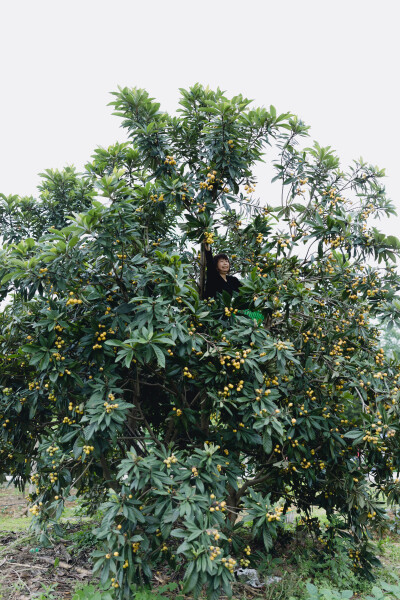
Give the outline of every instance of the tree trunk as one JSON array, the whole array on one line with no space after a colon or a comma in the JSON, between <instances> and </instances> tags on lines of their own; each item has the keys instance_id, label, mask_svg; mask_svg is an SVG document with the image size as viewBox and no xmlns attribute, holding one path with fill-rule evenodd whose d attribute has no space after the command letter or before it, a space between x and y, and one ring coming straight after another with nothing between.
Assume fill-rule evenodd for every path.
<instances>
[{"instance_id":1,"label":"tree trunk","mask_svg":"<svg viewBox=\"0 0 400 600\"><path fill-rule=\"evenodd\" d=\"M209 434L210 418L210 410L206 407L207 399L207 390L202 390L200 398L200 428L207 438Z\"/></svg>"},{"instance_id":2,"label":"tree trunk","mask_svg":"<svg viewBox=\"0 0 400 600\"><path fill-rule=\"evenodd\" d=\"M232 486L228 484L227 487L228 494L227 501L227 505L230 510L227 514L227 518L231 524L235 523L238 516L239 511L237 505L237 492Z\"/></svg>"},{"instance_id":3,"label":"tree trunk","mask_svg":"<svg viewBox=\"0 0 400 600\"><path fill-rule=\"evenodd\" d=\"M112 489L118 494L120 490L120 488L117 482L113 478L110 470L106 460L103 454L101 454L100 459L100 463L102 468L103 476L105 480L105 481L111 489Z\"/></svg>"},{"instance_id":4,"label":"tree trunk","mask_svg":"<svg viewBox=\"0 0 400 600\"><path fill-rule=\"evenodd\" d=\"M199 294L201 299L205 298L204 297L205 289L205 284L206 264L206 260L204 244L201 244L200 270L199 285Z\"/></svg>"}]
</instances>

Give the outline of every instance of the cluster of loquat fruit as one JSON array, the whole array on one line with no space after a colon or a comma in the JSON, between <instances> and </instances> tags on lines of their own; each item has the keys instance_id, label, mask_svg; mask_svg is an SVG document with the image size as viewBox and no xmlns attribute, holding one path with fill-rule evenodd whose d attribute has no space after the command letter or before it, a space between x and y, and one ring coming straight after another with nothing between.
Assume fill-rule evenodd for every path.
<instances>
[{"instance_id":1,"label":"cluster of loquat fruit","mask_svg":"<svg viewBox=\"0 0 400 600\"><path fill-rule=\"evenodd\" d=\"M31 382L29 382L28 385L29 390L31 391L35 389L38 390L40 390L40 386L39 382L35 381Z\"/></svg>"},{"instance_id":2,"label":"cluster of loquat fruit","mask_svg":"<svg viewBox=\"0 0 400 600\"><path fill-rule=\"evenodd\" d=\"M226 501L222 501L220 502L215 499L216 498L214 494L210 494L210 499L212 500L212 504L209 508L210 512L218 511L225 512L226 510ZM218 464L217 469L219 465Z\"/></svg>"},{"instance_id":3,"label":"cluster of loquat fruit","mask_svg":"<svg viewBox=\"0 0 400 600\"><path fill-rule=\"evenodd\" d=\"M197 208L198 206L197 212L200 213L205 212L205 211L207 207L207 202L202 202L204 203L196 203Z\"/></svg>"},{"instance_id":4,"label":"cluster of loquat fruit","mask_svg":"<svg viewBox=\"0 0 400 600\"><path fill-rule=\"evenodd\" d=\"M209 546L210 553L209 557L211 561L215 560L221 553L221 549L217 546Z\"/></svg>"},{"instance_id":5,"label":"cluster of loquat fruit","mask_svg":"<svg viewBox=\"0 0 400 600\"><path fill-rule=\"evenodd\" d=\"M193 377L193 376L190 372L188 368L189 367L184 367L183 372L183 376L189 378L187 379L192 379Z\"/></svg>"},{"instance_id":6,"label":"cluster of loquat fruit","mask_svg":"<svg viewBox=\"0 0 400 600\"><path fill-rule=\"evenodd\" d=\"M256 185L255 183L251 185L250 184L246 184L244 187L246 193L250 194L254 192L255 190Z\"/></svg>"},{"instance_id":7,"label":"cluster of loquat fruit","mask_svg":"<svg viewBox=\"0 0 400 600\"><path fill-rule=\"evenodd\" d=\"M56 445L50 445L47 449L47 453L52 457L60 448Z\"/></svg>"},{"instance_id":8,"label":"cluster of loquat fruit","mask_svg":"<svg viewBox=\"0 0 400 600\"><path fill-rule=\"evenodd\" d=\"M229 572L233 574L236 566L237 562L235 559L231 558L227 558L223 557L221 560L221 562L225 568L226 567L229 571Z\"/></svg>"},{"instance_id":9,"label":"cluster of loquat fruit","mask_svg":"<svg viewBox=\"0 0 400 600\"><path fill-rule=\"evenodd\" d=\"M69 293L70 296L67 301L66 304L66 306L73 305L78 305L83 303L84 302L80 299L72 297L74 296L74 293L72 292Z\"/></svg>"},{"instance_id":10,"label":"cluster of loquat fruit","mask_svg":"<svg viewBox=\"0 0 400 600\"><path fill-rule=\"evenodd\" d=\"M269 512L267 509L266 515L265 515L268 521L269 522L276 521L280 521L284 508L281 506L277 506L279 507L275 507L274 512ZM264 506L268 509L268 504Z\"/></svg>"},{"instance_id":11,"label":"cluster of loquat fruit","mask_svg":"<svg viewBox=\"0 0 400 600\"><path fill-rule=\"evenodd\" d=\"M287 248L289 245L288 240L287 240L284 238L279 238L277 241L277 245L282 248Z\"/></svg>"},{"instance_id":12,"label":"cluster of loquat fruit","mask_svg":"<svg viewBox=\"0 0 400 600\"><path fill-rule=\"evenodd\" d=\"M177 459L173 453L172 455L163 460L163 461L166 465L168 469L171 468L171 465L177 463Z\"/></svg>"},{"instance_id":13,"label":"cluster of loquat fruit","mask_svg":"<svg viewBox=\"0 0 400 600\"><path fill-rule=\"evenodd\" d=\"M61 349L64 344L65 346L65 341L59 336L58 335L55 342L55 346L59 349Z\"/></svg>"},{"instance_id":14,"label":"cluster of loquat fruit","mask_svg":"<svg viewBox=\"0 0 400 600\"><path fill-rule=\"evenodd\" d=\"M160 194L160 196L155 195L157 194L152 194L150 197L153 203L159 202L163 202L164 200L164 195L162 194ZM125 257L126 259L126 254Z\"/></svg>"},{"instance_id":15,"label":"cluster of loquat fruit","mask_svg":"<svg viewBox=\"0 0 400 600\"><path fill-rule=\"evenodd\" d=\"M110 414L113 410L118 408L120 404L116 403L113 404L106 401L103 404L106 410L107 414ZM114 400L114 398L113 394L111 394L108 396L112 395Z\"/></svg>"},{"instance_id":16,"label":"cluster of loquat fruit","mask_svg":"<svg viewBox=\"0 0 400 600\"><path fill-rule=\"evenodd\" d=\"M233 314L237 314L238 310L239 309L228 308L230 307L225 306L224 310L225 316L229 317Z\"/></svg>"},{"instance_id":17,"label":"cluster of loquat fruit","mask_svg":"<svg viewBox=\"0 0 400 600\"><path fill-rule=\"evenodd\" d=\"M107 336L107 332L105 331L101 332L97 331L96 332L95 334L97 338L97 342L101 342L101 343L105 341ZM95 349L101 349L102 347L102 345L98 343L95 343L92 348ZM104 327L106 326L101 326Z\"/></svg>"},{"instance_id":18,"label":"cluster of loquat fruit","mask_svg":"<svg viewBox=\"0 0 400 600\"><path fill-rule=\"evenodd\" d=\"M37 517L40 512L40 506L39 506L36 504L29 508L29 512L33 513L31 514Z\"/></svg>"},{"instance_id":19,"label":"cluster of loquat fruit","mask_svg":"<svg viewBox=\"0 0 400 600\"><path fill-rule=\"evenodd\" d=\"M216 177L217 172L215 170L213 171L209 171L207 174L207 180L204 182L200 182L200 184L199 185L200 189L206 189L209 191L213 190L213 187L215 183Z\"/></svg>"},{"instance_id":20,"label":"cluster of loquat fruit","mask_svg":"<svg viewBox=\"0 0 400 600\"><path fill-rule=\"evenodd\" d=\"M80 409L79 405L73 405L72 401L70 401L68 406L68 410L70 411L74 411L76 414L80 414L82 415L84 414L84 410L82 409Z\"/></svg>"},{"instance_id":21,"label":"cluster of loquat fruit","mask_svg":"<svg viewBox=\"0 0 400 600\"><path fill-rule=\"evenodd\" d=\"M207 232L207 230L204 234L204 237L205 243L210 245L213 244L214 240L214 234L211 232Z\"/></svg>"},{"instance_id":22,"label":"cluster of loquat fruit","mask_svg":"<svg viewBox=\"0 0 400 600\"><path fill-rule=\"evenodd\" d=\"M357 550L355 550L349 549L349 557L353 559L353 567L356 568L360 568L361 566L361 556L359 551Z\"/></svg>"}]
</instances>

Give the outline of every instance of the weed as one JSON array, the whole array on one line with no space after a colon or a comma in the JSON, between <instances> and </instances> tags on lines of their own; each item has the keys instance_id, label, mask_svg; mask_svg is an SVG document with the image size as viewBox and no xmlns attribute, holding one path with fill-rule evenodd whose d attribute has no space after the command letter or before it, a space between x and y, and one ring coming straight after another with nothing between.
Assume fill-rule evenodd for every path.
<instances>
[{"instance_id":1,"label":"weed","mask_svg":"<svg viewBox=\"0 0 400 600\"><path fill-rule=\"evenodd\" d=\"M75 551L92 550L96 544L96 540L95 536L93 532L93 522L88 522L86 523L81 523L78 529L73 528L68 532L67 536L70 541L70 544L67 549L70 551Z\"/></svg>"},{"instance_id":2,"label":"weed","mask_svg":"<svg viewBox=\"0 0 400 600\"><path fill-rule=\"evenodd\" d=\"M47 585L41 583L43 590L42 592L37 592L32 595L32 599L39 600L56 600L57 596L53 595L57 587L57 584L53 584Z\"/></svg>"},{"instance_id":3,"label":"weed","mask_svg":"<svg viewBox=\"0 0 400 600\"><path fill-rule=\"evenodd\" d=\"M306 600L349 600L353 595L353 590L345 590L341 591L333 588L324 588L318 589L315 585L311 583L306 584L307 593Z\"/></svg>"},{"instance_id":4,"label":"weed","mask_svg":"<svg viewBox=\"0 0 400 600\"><path fill-rule=\"evenodd\" d=\"M292 573L284 573L279 581L275 581L267 585L264 590L262 600L284 600L301 598L303 596L305 588L304 583L299 578L298 574Z\"/></svg>"},{"instance_id":5,"label":"weed","mask_svg":"<svg viewBox=\"0 0 400 600\"><path fill-rule=\"evenodd\" d=\"M172 592L177 590L178 584L174 582L170 583L152 590L134 585L131 589L134 595L135 600L167 600L167 596L164 596L165 592ZM184 597L180 594L174 596L174 600L184 600Z\"/></svg>"},{"instance_id":6,"label":"weed","mask_svg":"<svg viewBox=\"0 0 400 600\"><path fill-rule=\"evenodd\" d=\"M395 584L391 584L386 582L380 582L381 587L389 594L393 596L398 599L400 599L400 582L398 578L397 577L395 578L396 582ZM367 600L370 600L370 598L374 600L377 598L383 597L382 595L378 596L375 593L375 598L373 597L367 597ZM376 587L375 587L372 590L373 595L376 590L380 589Z\"/></svg>"},{"instance_id":7,"label":"weed","mask_svg":"<svg viewBox=\"0 0 400 600\"><path fill-rule=\"evenodd\" d=\"M98 589L91 585L87 585L82 588L78 590L76 590L71 600L114 600L109 592L105 592Z\"/></svg>"},{"instance_id":8,"label":"weed","mask_svg":"<svg viewBox=\"0 0 400 600\"><path fill-rule=\"evenodd\" d=\"M330 587L323 588L307 582L306 587L306 594L303 600L348 600L353 597L354 593L351 589L341 590ZM394 576L395 583L390 583L383 581L379 582L379 585L374 585L369 595L364 596L365 600L400 600L400 579Z\"/></svg>"}]
</instances>

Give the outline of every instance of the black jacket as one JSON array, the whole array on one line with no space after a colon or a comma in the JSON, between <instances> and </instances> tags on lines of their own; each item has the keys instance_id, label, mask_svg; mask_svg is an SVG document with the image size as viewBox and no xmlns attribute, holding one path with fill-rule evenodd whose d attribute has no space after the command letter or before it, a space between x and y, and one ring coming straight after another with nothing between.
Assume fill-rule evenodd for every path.
<instances>
[{"instance_id":1,"label":"black jacket","mask_svg":"<svg viewBox=\"0 0 400 600\"><path fill-rule=\"evenodd\" d=\"M217 293L220 293L224 290L228 292L232 296L233 292L238 290L242 284L236 277L228 275L226 282L224 279L218 272L214 263L211 248L209 251L205 250L207 267L207 274L205 292L205 298L216 298Z\"/></svg>"}]
</instances>

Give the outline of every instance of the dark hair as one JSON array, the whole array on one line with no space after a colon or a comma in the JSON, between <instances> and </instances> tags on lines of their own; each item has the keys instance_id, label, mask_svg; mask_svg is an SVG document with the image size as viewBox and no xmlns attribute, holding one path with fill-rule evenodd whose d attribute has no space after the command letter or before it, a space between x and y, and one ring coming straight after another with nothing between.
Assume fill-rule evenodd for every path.
<instances>
[{"instance_id":1,"label":"dark hair","mask_svg":"<svg viewBox=\"0 0 400 600\"><path fill-rule=\"evenodd\" d=\"M221 254L217 254L213 259L214 264L216 271L217 269L218 262L220 259L224 259L228 261L230 266L230 263L231 265L229 257L224 253L219 253Z\"/></svg>"}]
</instances>

